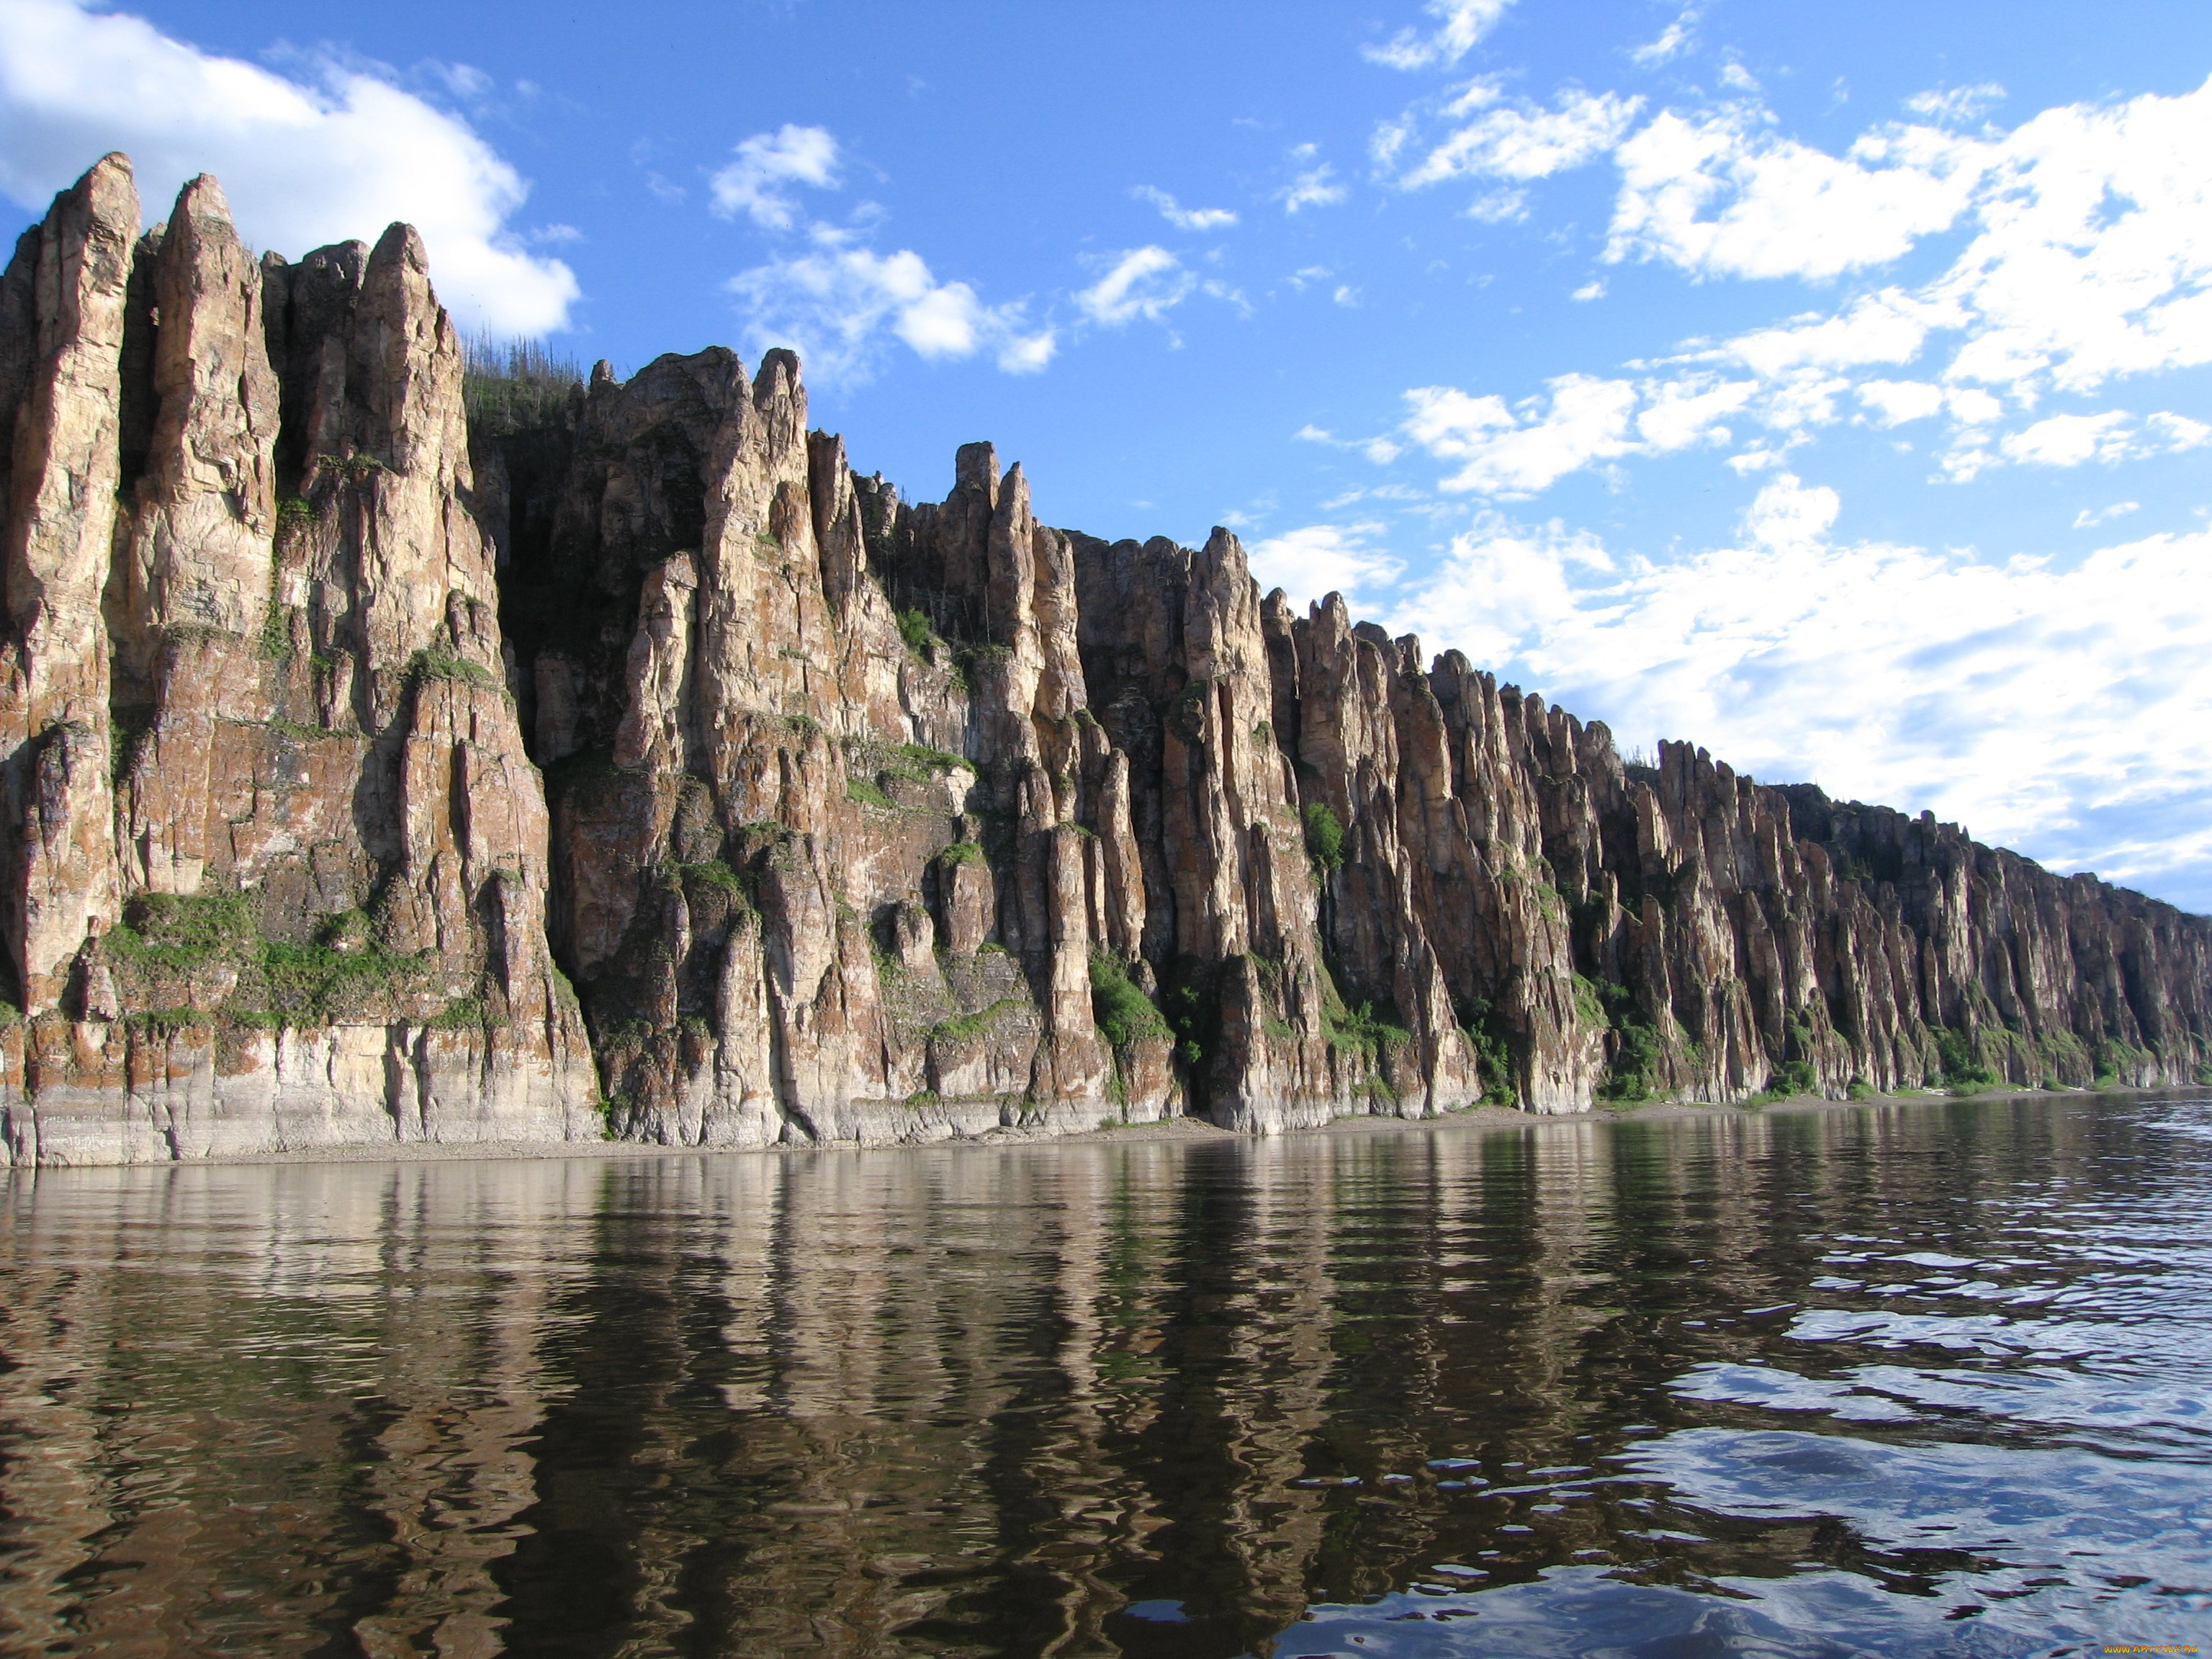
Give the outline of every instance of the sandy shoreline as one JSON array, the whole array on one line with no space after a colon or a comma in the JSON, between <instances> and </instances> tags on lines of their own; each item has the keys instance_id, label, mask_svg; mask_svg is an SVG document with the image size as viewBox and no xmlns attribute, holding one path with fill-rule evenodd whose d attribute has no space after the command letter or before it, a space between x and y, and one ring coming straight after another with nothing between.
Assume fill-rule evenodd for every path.
<instances>
[{"instance_id":1,"label":"sandy shoreline","mask_svg":"<svg viewBox=\"0 0 2212 1659\"><path fill-rule=\"evenodd\" d=\"M304 1148L295 1152L181 1160L135 1167L352 1164L776 1155L797 1152L951 1150L981 1152L1006 1148L1156 1142L1240 1142L1254 1139L1193 1117L1176 1117L1158 1121L1069 1133L1006 1127L980 1136L865 1146L844 1143L801 1143L754 1146L675 1146L630 1141L570 1142L391 1143ZM1991 1103L2104 1094L2125 1098L2182 1096L2207 1091L2169 1086L2148 1090L1988 1090L1966 1097L1928 1090L1844 1101L1803 1096L1755 1107L1705 1103L1662 1103L1571 1114L1538 1115L1492 1105L1426 1119L1346 1115L1318 1128L1283 1131L1283 1137L1386 1135L1534 1129L1560 1125L1842 1112L1886 1107L1942 1104L1966 1099Z\"/></svg>"}]
</instances>

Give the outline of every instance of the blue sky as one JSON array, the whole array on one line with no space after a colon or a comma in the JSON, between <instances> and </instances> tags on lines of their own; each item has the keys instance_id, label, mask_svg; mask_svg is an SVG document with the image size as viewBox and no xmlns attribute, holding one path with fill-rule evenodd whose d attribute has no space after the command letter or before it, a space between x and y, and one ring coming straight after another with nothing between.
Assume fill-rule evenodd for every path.
<instances>
[{"instance_id":1,"label":"blue sky","mask_svg":"<svg viewBox=\"0 0 2212 1659\"><path fill-rule=\"evenodd\" d=\"M1239 531L1261 576L1304 601L1340 587L1362 611L1612 724L1625 746L1687 736L1755 775L1936 813L2065 870L2091 868L2203 911L2212 896L2212 9L2161 3L1698 4L1622 0L1381 0L1367 5L872 5L802 0L710 6L142 5L0 0L0 187L19 223L106 148L133 154L152 216L190 171L217 173L251 240L290 253L405 216L424 229L441 293L464 319L633 369L663 350L792 340L805 353L816 418L917 497L942 494L957 443L985 436L1027 465L1043 517L1105 536Z\"/></svg>"}]
</instances>

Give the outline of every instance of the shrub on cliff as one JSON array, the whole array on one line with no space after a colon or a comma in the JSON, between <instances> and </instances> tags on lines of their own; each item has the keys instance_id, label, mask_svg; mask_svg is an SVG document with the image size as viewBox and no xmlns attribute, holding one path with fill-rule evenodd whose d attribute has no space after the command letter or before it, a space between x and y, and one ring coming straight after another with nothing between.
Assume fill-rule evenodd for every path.
<instances>
[{"instance_id":1,"label":"shrub on cliff","mask_svg":"<svg viewBox=\"0 0 2212 1659\"><path fill-rule=\"evenodd\" d=\"M1326 802L1316 802L1306 805L1304 814L1304 841L1309 855L1316 869L1325 875L1340 868L1344 861L1343 848L1345 831L1343 824Z\"/></svg>"},{"instance_id":2,"label":"shrub on cliff","mask_svg":"<svg viewBox=\"0 0 2212 1659\"><path fill-rule=\"evenodd\" d=\"M1121 960L1103 951L1094 951L1089 959L1094 1019L1102 1035L1115 1050L1139 1039L1170 1037L1170 1032L1167 1019L1129 977Z\"/></svg>"},{"instance_id":3,"label":"shrub on cliff","mask_svg":"<svg viewBox=\"0 0 2212 1659\"><path fill-rule=\"evenodd\" d=\"M1965 1033L1945 1026L1931 1026L1929 1031L1938 1054L1942 1076L1946 1085L1954 1089L1990 1086L1998 1080L1994 1072L1983 1062Z\"/></svg>"}]
</instances>

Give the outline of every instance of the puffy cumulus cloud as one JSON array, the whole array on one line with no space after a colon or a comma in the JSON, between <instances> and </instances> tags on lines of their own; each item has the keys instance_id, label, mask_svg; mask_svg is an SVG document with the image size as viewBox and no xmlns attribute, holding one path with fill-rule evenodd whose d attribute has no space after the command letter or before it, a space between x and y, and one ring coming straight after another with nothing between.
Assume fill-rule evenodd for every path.
<instances>
[{"instance_id":1,"label":"puffy cumulus cloud","mask_svg":"<svg viewBox=\"0 0 2212 1659\"><path fill-rule=\"evenodd\" d=\"M1991 441L1985 432L1966 431L1941 460L1947 473L1955 479L1966 480L1990 466L2009 463L2069 468L2095 461L2106 465L2191 450L2212 439L2212 426L2170 412L2154 413L2138 423L2129 411L2112 410L2093 414L2060 414Z\"/></svg>"},{"instance_id":2,"label":"puffy cumulus cloud","mask_svg":"<svg viewBox=\"0 0 2212 1659\"><path fill-rule=\"evenodd\" d=\"M927 362L956 361L988 353L1007 374L1030 374L1042 370L1056 354L1057 337L1052 327L1031 328L1023 302L988 305L969 283L939 280L921 254L908 248L884 253L866 245L866 233L804 219L793 185L830 191L839 188L840 144L826 129L787 124L775 131L754 134L736 145L733 159L710 178L710 210L725 218L744 217L775 236L784 251L729 279L725 288L745 313L748 334L755 344L793 346L816 380L862 380L874 372L886 341L896 338Z\"/></svg>"},{"instance_id":3,"label":"puffy cumulus cloud","mask_svg":"<svg viewBox=\"0 0 2212 1659\"><path fill-rule=\"evenodd\" d=\"M1836 491L1825 486L1806 487L1796 475L1784 472L1764 485L1744 516L1745 532L1753 545L1777 552L1818 547L1835 523L1840 513L1840 498Z\"/></svg>"},{"instance_id":4,"label":"puffy cumulus cloud","mask_svg":"<svg viewBox=\"0 0 2212 1659\"><path fill-rule=\"evenodd\" d=\"M1396 179L1405 188L1419 188L1462 176L1527 182L1584 166L1612 152L1641 112L1643 99L1569 88L1559 92L1551 110L1523 102L1503 103L1493 83L1480 82L1443 108L1444 119L1459 123ZM1410 139L1411 117L1378 131L1375 147L1378 160L1394 160Z\"/></svg>"},{"instance_id":5,"label":"puffy cumulus cloud","mask_svg":"<svg viewBox=\"0 0 2212 1659\"><path fill-rule=\"evenodd\" d=\"M1874 416L1878 425L1887 427L1931 417L1943 411L1948 398L1943 387L1921 381L1875 379L1860 382L1854 389L1856 397Z\"/></svg>"},{"instance_id":6,"label":"puffy cumulus cloud","mask_svg":"<svg viewBox=\"0 0 2212 1659\"><path fill-rule=\"evenodd\" d=\"M218 176L245 238L295 256L321 244L379 234L388 222L407 220L423 234L440 297L465 323L527 336L565 328L580 289L564 262L530 252L513 225L529 189L520 175L465 122L358 63L311 59L301 80L173 40L142 18L63 0L7 0L0 5L0 191L34 211L109 149L131 155L148 217L161 217L184 182L204 170Z\"/></svg>"},{"instance_id":7,"label":"puffy cumulus cloud","mask_svg":"<svg viewBox=\"0 0 2212 1659\"><path fill-rule=\"evenodd\" d=\"M1549 381L1547 394L1510 406L1498 396L1473 396L1448 386L1418 388L1406 394L1408 413L1402 429L1416 446L1460 469L1442 480L1442 488L1514 500L1540 492L1573 471L1622 458L1670 453L1703 443L1725 443L1733 436L1726 420L1749 407L1761 390L1756 382L1705 374L1645 382L1571 374Z\"/></svg>"},{"instance_id":8,"label":"puffy cumulus cloud","mask_svg":"<svg viewBox=\"0 0 2212 1659\"><path fill-rule=\"evenodd\" d=\"M1813 313L1738 336L1705 356L1736 363L1769 380L1803 369L1835 370L1909 363L1918 356L1933 330L1955 319L1955 313L1937 304L1890 287L1857 299L1833 315Z\"/></svg>"},{"instance_id":9,"label":"puffy cumulus cloud","mask_svg":"<svg viewBox=\"0 0 2212 1659\"><path fill-rule=\"evenodd\" d=\"M1688 114L1667 110L1618 147L1614 155L1622 176L1604 258L1663 259L1702 276L1826 278L1897 259L1923 237L1951 226L1967 208L1986 160L1984 145L1929 127L1902 127L1865 136L1840 158L1770 131L1771 118L1753 106L1736 106Z\"/></svg>"},{"instance_id":10,"label":"puffy cumulus cloud","mask_svg":"<svg viewBox=\"0 0 2212 1659\"><path fill-rule=\"evenodd\" d=\"M1460 470L1443 479L1441 487L1450 491L1475 491L1511 498L1533 494L1587 465L1626 454L1635 447L1630 424L1638 396L1633 384L1571 374L1550 381L1548 398L1528 400L1516 410L1495 396L1473 397L1449 386L1419 388L1407 393L1407 434L1437 459L1460 463Z\"/></svg>"},{"instance_id":11,"label":"puffy cumulus cloud","mask_svg":"<svg viewBox=\"0 0 2212 1659\"><path fill-rule=\"evenodd\" d=\"M884 255L821 229L805 252L775 258L731 278L726 289L749 313L749 330L757 345L784 344L796 348L816 379L864 380L872 370L884 336L895 337L927 361L960 359L988 351L1006 373L1031 373L1043 368L1054 355L1056 339L1051 329L1029 330L1021 305L987 306L964 282L939 283L921 256L907 249Z\"/></svg>"},{"instance_id":12,"label":"puffy cumulus cloud","mask_svg":"<svg viewBox=\"0 0 2212 1659\"><path fill-rule=\"evenodd\" d=\"M1226 228L1238 223L1238 216L1232 210L1223 209L1187 209L1181 206L1174 196L1155 186L1138 186L1132 194L1154 206L1169 223L1187 233L1203 234Z\"/></svg>"},{"instance_id":13,"label":"puffy cumulus cloud","mask_svg":"<svg viewBox=\"0 0 2212 1659\"><path fill-rule=\"evenodd\" d=\"M744 214L765 228L789 229L798 216L798 205L787 186L799 184L823 189L836 187L839 147L835 137L823 128L786 124L776 132L753 135L737 144L733 159L713 175L709 182L712 210L723 218Z\"/></svg>"},{"instance_id":14,"label":"puffy cumulus cloud","mask_svg":"<svg viewBox=\"0 0 2212 1659\"><path fill-rule=\"evenodd\" d=\"M1196 286L1196 280L1170 252L1152 244L1120 254L1096 283L1074 295L1078 307L1092 322L1115 328L1138 319L1164 323L1168 313L1188 296Z\"/></svg>"},{"instance_id":15,"label":"puffy cumulus cloud","mask_svg":"<svg viewBox=\"0 0 2212 1659\"><path fill-rule=\"evenodd\" d=\"M1648 453L1664 454L1706 442L1726 443L1733 434L1724 422L1748 407L1759 389L1755 382L1699 376L1656 383L1644 389L1634 426Z\"/></svg>"},{"instance_id":16,"label":"puffy cumulus cloud","mask_svg":"<svg viewBox=\"0 0 2212 1659\"><path fill-rule=\"evenodd\" d=\"M1377 604L1383 591L1395 586L1405 572L1404 562L1369 544L1385 532L1383 525L1370 522L1342 526L1323 524L1304 526L1256 542L1246 550L1251 571L1263 592L1280 586L1294 605L1311 604L1332 592L1341 592L1352 608Z\"/></svg>"},{"instance_id":17,"label":"puffy cumulus cloud","mask_svg":"<svg viewBox=\"0 0 2212 1659\"><path fill-rule=\"evenodd\" d=\"M1760 488L1734 544L1661 562L1612 556L1589 536L1485 515L1426 577L1401 583L1386 621L1537 689L1586 719L1606 719L1626 744L1662 736L1692 739L1761 779L1818 781L1833 793L1936 812L2064 871L2088 867L2199 908L2212 908L2212 729L2201 716L2212 696L2212 586L2201 580L2212 534L2151 537L2068 564L1832 539L1840 503L1833 492L1783 473Z\"/></svg>"},{"instance_id":18,"label":"puffy cumulus cloud","mask_svg":"<svg viewBox=\"0 0 2212 1659\"><path fill-rule=\"evenodd\" d=\"M1608 258L1667 258L1702 277L1768 275L1832 276L1859 258L1892 258L1927 230L1948 227L1968 233L1950 265L1917 287L1890 283L1731 338L1692 342L1671 357L1630 363L1636 378L1578 377L1573 409L1426 387L1409 393L1408 436L1459 470L1447 486L1504 495L1540 489L1574 469L1729 435L1721 420L1739 416L1794 442L1848 418L1884 428L1943 416L1952 428L1939 466L1954 481L2012 463L2062 467L2170 454L2204 441L2203 428L2180 415L2094 411L2031 418L2051 393L2091 394L2118 378L2212 363L2212 82L2188 94L2049 110L2010 132L1967 138L1929 127L1887 127L1836 158L1771 135L1747 108L1691 119L1668 111L1615 148L1624 173Z\"/></svg>"},{"instance_id":19,"label":"puffy cumulus cloud","mask_svg":"<svg viewBox=\"0 0 2212 1659\"><path fill-rule=\"evenodd\" d=\"M1425 35L1412 27L1401 29L1387 45L1364 46L1363 54L1373 62L1404 70L1453 66L1498 22L1513 0L1429 0L1425 10L1438 21L1437 28Z\"/></svg>"},{"instance_id":20,"label":"puffy cumulus cloud","mask_svg":"<svg viewBox=\"0 0 2212 1659\"><path fill-rule=\"evenodd\" d=\"M2212 80L2193 93L2177 96L2144 95L2115 106L2068 105L2043 112L2006 137L1985 177L1976 236L1929 294L1964 314L1966 336L1948 367L1951 378L2001 386L2042 380L2068 392L2093 389L2116 377L2212 362Z\"/></svg>"},{"instance_id":21,"label":"puffy cumulus cloud","mask_svg":"<svg viewBox=\"0 0 2212 1659\"><path fill-rule=\"evenodd\" d=\"M2212 362L2212 81L2190 94L2049 108L2009 132L1969 137L1931 125L1892 125L1868 134L1838 157L1772 133L1765 112L1748 107L1687 115L1668 110L1615 149L1622 176L1606 258L1661 259L1701 276L1826 278L1897 258L1924 236L1965 224L1972 239L1942 276L1911 292L1889 288L1806 330L1767 331L1735 343L1739 354L1858 340L1861 349L1829 362L1908 362L1936 331L1959 337L1945 377L1992 386L2089 390L2115 377ZM1957 113L1964 94L1949 94L1936 113Z\"/></svg>"}]
</instances>

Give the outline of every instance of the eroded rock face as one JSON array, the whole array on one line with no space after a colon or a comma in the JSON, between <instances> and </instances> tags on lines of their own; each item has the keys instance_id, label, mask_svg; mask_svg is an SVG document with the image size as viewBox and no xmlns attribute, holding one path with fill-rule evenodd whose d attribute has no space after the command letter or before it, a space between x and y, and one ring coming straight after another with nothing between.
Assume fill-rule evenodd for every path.
<instances>
[{"instance_id":1,"label":"eroded rock face","mask_svg":"<svg viewBox=\"0 0 2212 1659\"><path fill-rule=\"evenodd\" d=\"M0 283L0 392L15 429L7 522L10 635L1 646L11 996L32 1023L13 1032L4 1137L13 1155L55 1162L113 1161L397 1139L556 1139L600 1133L586 1031L544 939L548 815L505 680L491 547L473 514L458 337L431 292L420 239L395 226L371 252L349 244L292 266L247 256L213 179L189 183L163 228L141 238L128 162L110 156L58 199Z\"/></svg>"},{"instance_id":2,"label":"eroded rock face","mask_svg":"<svg viewBox=\"0 0 2212 1659\"><path fill-rule=\"evenodd\" d=\"M1057 1130L1191 1110L1255 1132L1366 1112L1421 1117L1490 1100L1549 1113L1616 1101L1975 1082L2190 1082L2212 1060L2212 924L2081 876L2064 880L1935 823L1755 783L1680 744L1649 769L1625 765L1607 732L1322 601L1302 616L1254 584L1236 538L1107 544L1038 521L1024 470L967 444L942 503L913 503L813 430L796 357L672 356L467 423L461 352L414 232L252 263L205 178L143 237L127 161L111 156L59 199L0 279L0 422L8 426L0 764L7 992L29 1019L0 1028L0 1124L10 1157L62 1162L185 1157L363 1141L625 1136L689 1146L932 1139L1015 1126Z\"/></svg>"}]
</instances>

